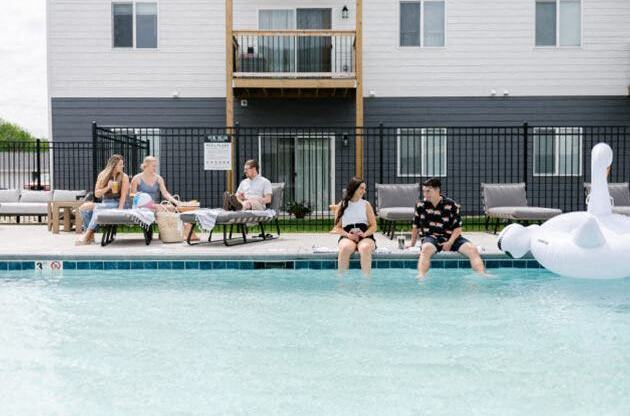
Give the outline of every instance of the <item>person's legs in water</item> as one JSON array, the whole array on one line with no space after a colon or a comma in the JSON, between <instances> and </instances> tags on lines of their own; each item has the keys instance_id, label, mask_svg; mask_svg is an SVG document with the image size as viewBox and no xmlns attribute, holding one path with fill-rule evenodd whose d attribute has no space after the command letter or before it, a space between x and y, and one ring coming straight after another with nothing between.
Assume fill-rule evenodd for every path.
<instances>
[{"instance_id":1,"label":"person's legs in water","mask_svg":"<svg viewBox=\"0 0 630 416\"><path fill-rule=\"evenodd\" d=\"M430 268L431 258L438 250L436 246L433 242L424 242L427 241L433 241L433 239L425 238L421 246L421 250L419 259L418 264L418 278L424 278L428 272Z\"/></svg>"},{"instance_id":2,"label":"person's legs in water","mask_svg":"<svg viewBox=\"0 0 630 416\"><path fill-rule=\"evenodd\" d=\"M360 255L361 269L364 275L369 275L371 271L372 263L372 254L375 249L375 242L370 238L363 238L357 245Z\"/></svg>"},{"instance_id":3,"label":"person's legs in water","mask_svg":"<svg viewBox=\"0 0 630 416\"><path fill-rule=\"evenodd\" d=\"M346 272L349 268L350 258L355 251L356 251L357 245L356 243L348 238L342 238L338 244L338 272Z\"/></svg>"},{"instance_id":4,"label":"person's legs in water","mask_svg":"<svg viewBox=\"0 0 630 416\"><path fill-rule=\"evenodd\" d=\"M467 243L462 244L458 251L469 259L472 269L476 272L480 274L486 274L484 263L481 257L477 248L470 242L465 242Z\"/></svg>"}]
</instances>

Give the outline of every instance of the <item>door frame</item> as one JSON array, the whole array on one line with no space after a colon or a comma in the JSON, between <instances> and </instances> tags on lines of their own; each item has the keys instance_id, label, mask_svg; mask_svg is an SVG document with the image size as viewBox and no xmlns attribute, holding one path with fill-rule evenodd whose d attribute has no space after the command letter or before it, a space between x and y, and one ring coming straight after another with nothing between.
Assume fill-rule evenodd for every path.
<instances>
[{"instance_id":1,"label":"door frame","mask_svg":"<svg viewBox=\"0 0 630 416\"><path fill-rule=\"evenodd\" d=\"M258 135L258 154L259 174L263 175L262 150L262 141L264 136L283 137L293 140L294 152L293 167L293 173L297 175L296 168L296 164L297 148L296 144L298 139L312 139L310 138L328 139L330 147L329 151L330 163L330 174L329 204L335 204L336 164L336 159L335 134L331 132L332 133L312 134L272 133L263 133ZM319 213L325 211L313 211Z\"/></svg>"}]
</instances>

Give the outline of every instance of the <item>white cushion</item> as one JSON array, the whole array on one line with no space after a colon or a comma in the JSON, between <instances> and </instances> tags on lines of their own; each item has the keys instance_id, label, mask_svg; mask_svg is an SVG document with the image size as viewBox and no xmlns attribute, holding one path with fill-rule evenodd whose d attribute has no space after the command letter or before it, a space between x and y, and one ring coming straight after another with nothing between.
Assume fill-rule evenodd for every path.
<instances>
[{"instance_id":1,"label":"white cushion","mask_svg":"<svg viewBox=\"0 0 630 416\"><path fill-rule=\"evenodd\" d=\"M82 190L54 190L53 201L76 201L77 197L81 197L85 196L86 192Z\"/></svg>"},{"instance_id":2,"label":"white cushion","mask_svg":"<svg viewBox=\"0 0 630 416\"><path fill-rule=\"evenodd\" d=\"M7 190L0 190L0 203L9 202L18 202L20 194L18 189L9 189Z\"/></svg>"},{"instance_id":3,"label":"white cushion","mask_svg":"<svg viewBox=\"0 0 630 416\"><path fill-rule=\"evenodd\" d=\"M52 197L52 191L30 191L26 190L21 193L19 203L44 203L49 201Z\"/></svg>"},{"instance_id":4,"label":"white cushion","mask_svg":"<svg viewBox=\"0 0 630 416\"><path fill-rule=\"evenodd\" d=\"M47 203L26 203L19 202L15 203L0 203L0 215L47 215Z\"/></svg>"}]
</instances>

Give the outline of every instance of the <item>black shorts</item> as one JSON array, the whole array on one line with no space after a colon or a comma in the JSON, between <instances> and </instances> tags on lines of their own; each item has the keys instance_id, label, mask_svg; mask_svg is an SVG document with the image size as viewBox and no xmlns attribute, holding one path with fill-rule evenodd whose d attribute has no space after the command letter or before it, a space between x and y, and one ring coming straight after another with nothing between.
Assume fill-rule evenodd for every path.
<instances>
[{"instance_id":1,"label":"black shorts","mask_svg":"<svg viewBox=\"0 0 630 416\"><path fill-rule=\"evenodd\" d=\"M429 243L436 247L437 251L438 252L442 251L442 245L439 243L443 240L439 240L432 236L422 237L422 244ZM465 238L461 236L456 239L451 248L451 251L456 252L460 249L462 245L470 241Z\"/></svg>"},{"instance_id":2,"label":"black shorts","mask_svg":"<svg viewBox=\"0 0 630 416\"><path fill-rule=\"evenodd\" d=\"M358 228L363 232L367 231L368 227L369 228L367 224L350 224L343 228L345 232L350 232L350 230L354 228ZM360 238L359 242L363 240L364 239L371 239L375 244L375 248L376 246L376 241L372 235L369 236ZM340 236L338 240L338 242L345 238L349 238L344 236ZM358 247L358 243L357 241L357 245Z\"/></svg>"}]
</instances>

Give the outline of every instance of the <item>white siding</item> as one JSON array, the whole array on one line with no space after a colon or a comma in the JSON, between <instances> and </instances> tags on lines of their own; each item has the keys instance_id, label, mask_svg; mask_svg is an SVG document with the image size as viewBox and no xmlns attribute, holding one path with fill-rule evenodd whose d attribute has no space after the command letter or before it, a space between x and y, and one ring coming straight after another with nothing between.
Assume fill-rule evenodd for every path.
<instances>
[{"instance_id":1,"label":"white siding","mask_svg":"<svg viewBox=\"0 0 630 416\"><path fill-rule=\"evenodd\" d=\"M583 0L583 35L581 48L534 48L534 0L446 0L446 46L442 48L398 48L398 0L364 0L364 94L373 89L378 97L488 96L493 88L500 95L507 89L512 96L541 95L626 95L630 76L630 0ZM111 0L48 0L49 94L53 97L170 97L175 89L184 97L221 97L225 95L225 0L158 0L158 50L121 50L112 48L111 29ZM354 25L354 1L282 0L234 0L234 28L258 28L257 9L265 8L332 7L334 29L352 29ZM343 4L350 8L350 19L340 19Z\"/></svg>"},{"instance_id":2,"label":"white siding","mask_svg":"<svg viewBox=\"0 0 630 416\"><path fill-rule=\"evenodd\" d=\"M111 0L48 0L49 95L53 97L170 97L175 90L179 91L181 97L225 97L225 2L221 0L158 0L158 49L126 50L112 48Z\"/></svg>"},{"instance_id":3,"label":"white siding","mask_svg":"<svg viewBox=\"0 0 630 416\"><path fill-rule=\"evenodd\" d=\"M364 9L364 91L374 90L378 97L406 96L489 96L492 88L501 96L506 89L513 96L542 95L626 95L630 80L630 0L583 0L583 25L582 48L534 48L535 0L446 0L446 47L437 49L398 48L398 0L367 0Z\"/></svg>"}]
</instances>

